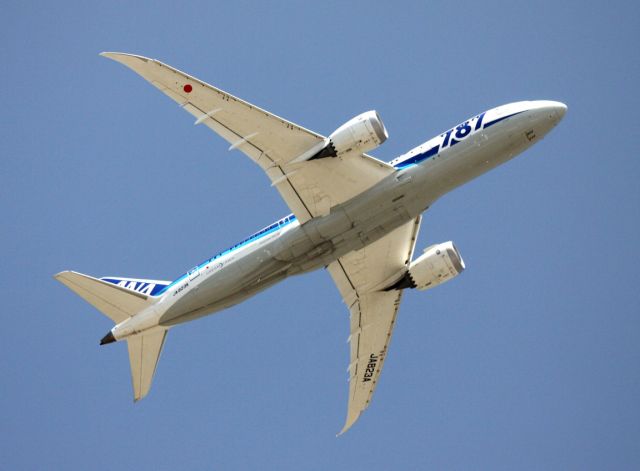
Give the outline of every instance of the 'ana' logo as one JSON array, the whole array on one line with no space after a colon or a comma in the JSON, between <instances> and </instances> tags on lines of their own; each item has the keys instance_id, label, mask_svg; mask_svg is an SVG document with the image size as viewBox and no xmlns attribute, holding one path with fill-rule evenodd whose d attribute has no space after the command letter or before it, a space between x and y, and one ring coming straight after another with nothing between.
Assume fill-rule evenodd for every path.
<instances>
[{"instance_id":1,"label":"'ana' logo","mask_svg":"<svg viewBox=\"0 0 640 471\"><path fill-rule=\"evenodd\" d=\"M139 282L135 281L123 280L116 284L119 286L125 288L147 295L151 295L152 292L156 285L155 283Z\"/></svg>"}]
</instances>

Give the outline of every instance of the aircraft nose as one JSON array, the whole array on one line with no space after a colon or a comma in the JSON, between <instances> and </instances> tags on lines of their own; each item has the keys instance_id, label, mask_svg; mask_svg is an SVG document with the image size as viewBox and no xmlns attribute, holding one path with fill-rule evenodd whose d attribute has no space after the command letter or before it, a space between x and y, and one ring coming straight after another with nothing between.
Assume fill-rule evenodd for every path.
<instances>
[{"instance_id":1,"label":"aircraft nose","mask_svg":"<svg viewBox=\"0 0 640 471\"><path fill-rule=\"evenodd\" d=\"M559 121L565 116L567 109L567 105L561 102L552 102L551 106L555 115L556 115L558 121Z\"/></svg>"},{"instance_id":2,"label":"aircraft nose","mask_svg":"<svg viewBox=\"0 0 640 471\"><path fill-rule=\"evenodd\" d=\"M544 100L529 102L528 115L528 120L523 122L523 126L528 127L524 134L528 134L527 139L532 140L531 136L536 136L541 137L545 135L561 121L567 112L567 106L563 103L558 101ZM533 134L528 131L534 131Z\"/></svg>"},{"instance_id":3,"label":"aircraft nose","mask_svg":"<svg viewBox=\"0 0 640 471\"><path fill-rule=\"evenodd\" d=\"M558 123L563 118L567 111L567 107L564 103L556 101L540 101L540 110L554 125Z\"/></svg>"},{"instance_id":4,"label":"aircraft nose","mask_svg":"<svg viewBox=\"0 0 640 471\"><path fill-rule=\"evenodd\" d=\"M545 122L554 126L558 124L566 114L567 106L563 103L558 101L540 100L532 103L533 105L531 109L536 117L542 121L540 122Z\"/></svg>"}]
</instances>

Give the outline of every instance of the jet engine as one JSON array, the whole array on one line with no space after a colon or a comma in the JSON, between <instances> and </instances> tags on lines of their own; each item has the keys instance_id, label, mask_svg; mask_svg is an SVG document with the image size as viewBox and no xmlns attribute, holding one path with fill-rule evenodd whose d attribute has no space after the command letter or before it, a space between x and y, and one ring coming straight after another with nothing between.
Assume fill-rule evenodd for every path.
<instances>
[{"instance_id":1,"label":"jet engine","mask_svg":"<svg viewBox=\"0 0 640 471\"><path fill-rule=\"evenodd\" d=\"M465 264L453 242L449 241L444 243L433 245L424 250L422 255L410 263L409 269L403 278L386 290L409 288L416 288L420 290L424 290L432 288L453 278L462 272L465 268Z\"/></svg>"},{"instance_id":2,"label":"jet engine","mask_svg":"<svg viewBox=\"0 0 640 471\"><path fill-rule=\"evenodd\" d=\"M372 110L361 114L348 121L333 132L329 137L323 148L307 159L310 160L332 157L352 152L363 153L370 151L385 142L388 137L388 133L384 125L377 112Z\"/></svg>"}]
</instances>

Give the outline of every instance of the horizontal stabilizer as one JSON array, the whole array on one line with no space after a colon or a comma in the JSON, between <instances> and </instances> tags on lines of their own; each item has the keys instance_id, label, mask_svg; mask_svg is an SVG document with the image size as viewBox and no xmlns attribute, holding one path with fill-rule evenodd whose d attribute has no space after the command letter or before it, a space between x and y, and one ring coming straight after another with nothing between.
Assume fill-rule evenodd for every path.
<instances>
[{"instance_id":1,"label":"horizontal stabilizer","mask_svg":"<svg viewBox=\"0 0 640 471\"><path fill-rule=\"evenodd\" d=\"M127 338L129 356L134 394L134 401L138 401L146 396L150 389L167 333L167 329L159 328L144 333Z\"/></svg>"},{"instance_id":2,"label":"horizontal stabilizer","mask_svg":"<svg viewBox=\"0 0 640 471\"><path fill-rule=\"evenodd\" d=\"M146 295L109 282L97 279L87 275L71 271L65 271L54 275L54 278L62 283L116 323L117 324L131 317L149 306L154 301Z\"/></svg>"}]
</instances>

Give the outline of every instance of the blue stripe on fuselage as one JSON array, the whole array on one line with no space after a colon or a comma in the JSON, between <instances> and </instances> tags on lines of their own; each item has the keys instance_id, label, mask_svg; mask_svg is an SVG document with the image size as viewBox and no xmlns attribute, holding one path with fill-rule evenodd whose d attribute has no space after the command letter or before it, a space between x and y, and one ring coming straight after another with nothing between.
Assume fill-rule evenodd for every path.
<instances>
[{"instance_id":1,"label":"blue stripe on fuselage","mask_svg":"<svg viewBox=\"0 0 640 471\"><path fill-rule=\"evenodd\" d=\"M199 270L206 265L221 257L237 250L274 232L292 223L298 219L292 214L253 234L244 240L225 250L204 261L188 272L184 274L156 293L155 296L160 295L176 284L184 280L192 273L197 270Z\"/></svg>"},{"instance_id":2,"label":"blue stripe on fuselage","mask_svg":"<svg viewBox=\"0 0 640 471\"><path fill-rule=\"evenodd\" d=\"M511 114L494 120L485 124L484 123L483 129L485 129L498 123L509 118L522 113L528 110L525 110L517 112Z\"/></svg>"},{"instance_id":3,"label":"blue stripe on fuselage","mask_svg":"<svg viewBox=\"0 0 640 471\"><path fill-rule=\"evenodd\" d=\"M440 148L440 145L436 145L426 151L411 157L395 165L395 169L402 169L410 166L415 165L437 154Z\"/></svg>"}]
</instances>

